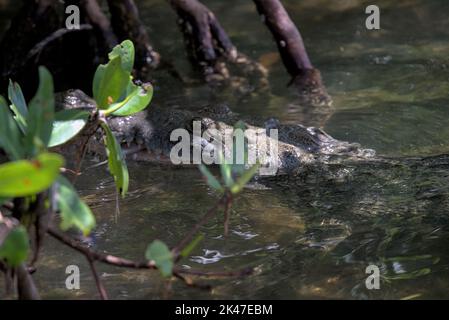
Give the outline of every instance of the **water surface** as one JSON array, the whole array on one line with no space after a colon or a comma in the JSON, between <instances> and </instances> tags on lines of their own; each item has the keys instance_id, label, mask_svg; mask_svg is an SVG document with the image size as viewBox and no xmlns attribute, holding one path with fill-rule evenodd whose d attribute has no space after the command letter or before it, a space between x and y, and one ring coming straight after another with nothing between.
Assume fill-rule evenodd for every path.
<instances>
[{"instance_id":1,"label":"water surface","mask_svg":"<svg viewBox=\"0 0 449 320\"><path fill-rule=\"evenodd\" d=\"M267 65L270 71L270 90L237 95L233 90L213 90L203 85L184 86L168 76L159 75L154 103L193 108L213 103L227 103L233 111L248 115L275 116L286 122L320 126L336 138L356 142L387 156L428 156L447 152L449 148L449 94L449 37L448 2L443 0L376 1L381 9L381 31L366 31L364 10L369 1L284 1L290 13L301 29L313 63L320 69L325 83L334 100L333 112L314 111L298 104L292 91L286 87L289 79L278 57L270 35L261 23L251 1L204 1L215 11L234 42L241 51ZM248 188L233 204L229 238L223 238L222 216L218 217L204 228L205 238L182 266L206 271L237 270L250 266L257 268L257 274L248 278L199 280L214 285L211 292L188 288L180 282L173 282L171 290L156 272L127 270L98 266L111 297L116 299L169 297L174 298L347 298L351 299L448 298L449 268L449 220L444 218L449 212L419 212L415 214L396 214L387 208L373 208L370 217L348 212L352 199L342 197L330 188L323 198L302 201L295 188L286 193L276 189ZM148 242L159 238L173 247L218 198L204 184L197 169L176 169L152 165L130 164L131 183L130 196L120 203L121 213L116 218L114 187L104 168L87 170L77 186L94 207L98 222L92 244L100 251L141 260ZM45 298L96 298L97 294L87 264L81 256L49 240L35 276ZM156 48L186 76L192 76L174 14L164 1L142 1L137 1ZM69 293L64 287L65 267L69 264L79 265L82 273L81 290ZM364 283L366 278L365 267L372 263L380 265L383 277L380 290L366 290ZM403 203L413 195L399 194L397 201Z\"/></svg>"}]
</instances>

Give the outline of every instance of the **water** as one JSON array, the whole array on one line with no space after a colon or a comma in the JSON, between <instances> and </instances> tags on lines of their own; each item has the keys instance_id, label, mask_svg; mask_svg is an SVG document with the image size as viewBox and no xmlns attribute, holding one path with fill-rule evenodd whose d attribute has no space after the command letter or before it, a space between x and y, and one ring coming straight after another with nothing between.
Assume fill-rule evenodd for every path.
<instances>
[{"instance_id":1,"label":"water","mask_svg":"<svg viewBox=\"0 0 449 320\"><path fill-rule=\"evenodd\" d=\"M449 268L449 222L445 206L398 212L414 195L405 193L389 194L389 189L379 183L378 197L388 197L389 208L378 205L372 193L367 196L364 215L351 211L353 199L345 191L317 187L317 196L304 196L293 190L249 188L233 204L229 237L224 240L221 214L203 229L205 238L188 259L181 262L185 267L208 271L237 270L250 266L257 269L256 275L238 279L194 279L213 286L212 292L189 288L178 281L173 282L171 290L156 272L126 270L98 265L110 297L117 299L178 298L346 298L353 299L448 298ZM167 76L159 75L154 103L195 108L209 103L226 102L234 111L249 115L275 116L286 122L319 125L336 138L356 142L387 156L425 156L448 152L449 85L448 2L443 0L376 1L381 9L381 31L367 31L364 26L364 8L371 2L352 0L334 2L310 0L285 2L290 13L301 29L313 63L321 70L325 84L334 100L334 111L327 113L313 112L295 103L294 95L286 86L288 79L269 34L259 20L251 2L210 0L205 2L215 11L234 42L241 51L270 66L270 91L236 95L232 90L212 90L202 85L185 86ZM131 186L129 197L121 202L121 212L116 221L113 183L104 169L89 171L79 181L78 187L95 210L98 226L93 236L93 244L99 251L141 260L146 247L153 239L160 239L173 247L218 198L204 184L197 169L176 169L154 165L130 164ZM81 256L48 239L35 278L45 298L98 298L86 261ZM144 21L149 28L155 47L185 75L193 75L185 57L182 40L175 23L175 16L164 0L156 1L138 1ZM72 292L65 290L65 268L70 263L81 267L81 290ZM380 290L367 290L365 268L372 263L379 265L383 276ZM449 186L444 177L438 180L438 186L443 189Z\"/></svg>"}]
</instances>

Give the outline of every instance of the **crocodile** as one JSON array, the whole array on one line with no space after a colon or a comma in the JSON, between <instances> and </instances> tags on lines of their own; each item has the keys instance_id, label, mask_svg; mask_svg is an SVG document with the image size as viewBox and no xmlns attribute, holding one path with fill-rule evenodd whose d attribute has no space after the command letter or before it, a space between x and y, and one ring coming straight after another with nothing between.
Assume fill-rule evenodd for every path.
<instances>
[{"instance_id":1,"label":"crocodile","mask_svg":"<svg viewBox=\"0 0 449 320\"><path fill-rule=\"evenodd\" d=\"M388 240L395 236L404 239L404 247L410 238L429 239L437 232L449 232L449 154L424 157L387 157L378 155L372 150L363 148L359 144L342 141L333 138L321 129L299 125L285 125L274 119L250 119L245 122L250 127L266 129L278 128L279 148L274 157L278 158L280 165L273 176L256 176L249 188L267 188L273 191L283 204L299 212L307 229L304 237L298 240L306 246L321 246L325 249L343 253L347 263L366 262L358 254L362 249L373 263L386 264L384 256L401 255L401 248L390 247ZM131 117L109 119L109 124L120 142L130 150L127 160L170 162L169 153L176 142L170 141L170 134L174 129L183 128L191 132L192 120L199 120L204 127L231 128L241 117L224 105L190 110L152 106L147 111ZM78 91L71 91L59 103L66 108L80 107L91 108L95 105L87 96ZM93 138L91 149L96 155L103 147L96 149L98 144Z\"/></svg>"},{"instance_id":2,"label":"crocodile","mask_svg":"<svg viewBox=\"0 0 449 320\"><path fill-rule=\"evenodd\" d=\"M261 129L267 131L274 128L278 130L278 148L276 153L269 155L278 161L277 170L270 176L257 177L257 181L288 190L302 190L299 194L303 197L308 194L319 197L334 191L359 203L366 203L366 210L356 205L360 212L376 212L375 200L381 193L384 198L407 194L415 199L415 209L420 207L419 203L437 199L445 207L449 202L449 155L441 155L426 157L395 158L376 155L374 150L362 148L360 144L337 140L319 128L303 126L299 124L283 124L275 119L250 119L245 122L247 127ZM109 125L127 154L127 160L145 161L171 164L170 153L177 142L170 139L171 132L176 129L183 128L192 133L192 121L200 121L203 129L216 128L221 131L233 128L233 124L242 119L238 114L233 112L225 105L199 108L195 110L185 110L173 107L169 108L153 105L145 111L129 117L114 117L108 120ZM57 108L72 108L93 109L96 103L80 90L71 90L57 96ZM96 155L104 154L104 147L95 139L91 139L89 150ZM392 211L398 202L389 206Z\"/></svg>"},{"instance_id":3,"label":"crocodile","mask_svg":"<svg viewBox=\"0 0 449 320\"><path fill-rule=\"evenodd\" d=\"M355 159L371 159L375 157L375 151L363 148L358 144L335 139L321 129L314 127L308 127L298 124L282 124L276 119L246 119L233 111L225 104L202 107L195 110L187 110L171 107L160 106L153 104L148 109L128 117L113 117L108 119L108 123L113 132L127 154L127 159L150 162L171 163L170 154L178 140L171 138L172 132L177 129L184 129L192 136L192 142L195 141L193 123L200 123L201 132L215 132L224 136L227 132L232 132L236 123L243 121L245 128L249 132L259 133L258 137L254 134L246 135L249 149L259 147L258 143L263 139L267 146L276 144L277 148L274 152L267 152L264 156L265 165L275 164L275 169L270 171L270 175L292 174L298 171L303 171L311 165L324 164L331 161ZM95 106L95 102L80 90L71 90L62 94L57 95L57 108L78 108L92 110ZM217 146L213 141L213 137L209 140L200 137L199 146L203 150L207 147L212 148L212 155ZM88 149L95 154L102 154L104 148L98 143L98 139L92 139ZM276 129L277 136L271 135L272 129ZM225 153L230 151L223 146Z\"/></svg>"},{"instance_id":4,"label":"crocodile","mask_svg":"<svg viewBox=\"0 0 449 320\"><path fill-rule=\"evenodd\" d=\"M298 189L300 185L317 190L321 189L334 190L342 187L350 193L358 194L362 197L369 197L370 189L387 188L396 185L399 193L415 194L421 199L434 197L449 192L449 155L440 155L432 157L420 157L398 158L377 155L374 150L363 148L360 144L337 140L319 128L303 126L299 124L283 124L275 119L250 119L245 122L247 127L264 130L278 129L278 148L276 153L269 155L278 161L277 169L272 176L265 176L258 180L272 185L276 184L281 187ZM128 154L127 160L155 162L171 164L170 153L177 142L170 139L171 132L176 129L183 128L192 133L192 121L200 121L203 130L215 128L221 131L232 129L234 123L242 119L240 115L231 111L225 104L212 107L203 107L196 110L185 110L173 107L169 108L153 105L145 111L129 117L114 117L108 120L109 126ZM58 108L78 108L91 109L95 107L95 102L80 90L72 90L58 96ZM104 151L104 147L94 138L88 149L98 156ZM272 138L267 134L267 140Z\"/></svg>"}]
</instances>

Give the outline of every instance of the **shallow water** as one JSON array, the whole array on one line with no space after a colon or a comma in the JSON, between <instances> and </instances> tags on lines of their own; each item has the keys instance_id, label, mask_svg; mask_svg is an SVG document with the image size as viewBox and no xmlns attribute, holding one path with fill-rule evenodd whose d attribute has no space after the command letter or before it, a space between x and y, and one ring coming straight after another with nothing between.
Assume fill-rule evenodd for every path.
<instances>
[{"instance_id":1,"label":"shallow water","mask_svg":"<svg viewBox=\"0 0 449 320\"><path fill-rule=\"evenodd\" d=\"M387 198L389 207L377 206L376 197L366 199L367 213L350 212L353 199L343 190L317 188L317 197L299 196L296 190L249 188L234 202L229 238L223 238L222 220L220 216L203 229L205 237L189 258L181 262L185 267L208 271L236 270L250 266L257 268L257 274L243 279L224 279L196 280L214 285L211 292L188 288L177 280L170 291L157 272L127 270L98 266L111 297L116 299L139 298L345 298L355 299L376 298L448 298L449 268L449 219L443 205L416 212L406 206L402 213L393 211L404 206L414 195L399 192L393 195L382 183L376 196ZM290 13L301 29L313 63L321 70L325 83L334 101L333 112L313 112L295 103L295 96L286 86L288 79L269 34L259 20L251 2L210 0L205 2L214 10L234 42L241 51L269 66L271 90L238 95L231 90L211 90L202 84L185 88L174 79L160 75L153 103L193 108L211 103L227 103L233 111L249 115L275 116L286 122L321 126L335 138L356 142L387 156L425 156L448 152L449 53L448 2L443 0L376 1L381 9L381 31L366 31L364 10L369 1L284 1ZM176 169L152 165L130 164L131 186L129 197L121 202L121 214L116 218L114 187L104 168L87 170L77 186L96 211L98 225L91 242L98 250L140 260L148 243L157 238L173 247L218 198L204 185L197 169ZM86 262L82 257L49 240L36 274L38 284L45 298L96 298L97 294ZM141 1L142 17L153 35L155 47L168 59L176 59L176 67L186 75L192 75L173 14L165 1ZM71 263L81 267L81 290L71 292L65 289L65 267ZM382 276L381 290L367 290L365 268L372 263L380 265ZM449 185L444 173L438 181L426 181L428 190L435 184L444 191Z\"/></svg>"}]
</instances>

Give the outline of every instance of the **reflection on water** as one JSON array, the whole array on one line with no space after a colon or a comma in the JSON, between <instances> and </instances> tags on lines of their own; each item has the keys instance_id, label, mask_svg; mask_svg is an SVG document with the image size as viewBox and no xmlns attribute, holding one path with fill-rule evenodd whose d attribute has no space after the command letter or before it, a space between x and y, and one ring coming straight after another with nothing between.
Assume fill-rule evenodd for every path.
<instances>
[{"instance_id":1,"label":"reflection on water","mask_svg":"<svg viewBox=\"0 0 449 320\"><path fill-rule=\"evenodd\" d=\"M169 296L175 298L448 298L447 288L449 284L448 264L449 223L446 199L448 186L446 165L437 176L424 180L425 173L415 179L407 170L394 172L397 176L366 175L367 179L334 186L319 184L302 190L288 185L272 189L253 188L245 190L232 209L230 235L223 239L222 217L218 217L203 229L205 238L189 259L182 261L183 267L204 270L234 270L252 266L258 269L257 275L241 279L211 279L212 292L190 289L176 282ZM449 127L449 60L449 21L447 17L449 2L442 0L376 1L381 9L381 32L364 30L364 9L369 0L327 1L322 0L284 1L302 31L313 62L320 68L327 87L334 100L334 110L311 110L295 103L294 96L286 86L288 79L268 33L260 23L251 2L205 0L216 12L235 43L242 51L265 64L270 70L270 91L236 95L228 89L213 90L201 85L185 88L174 79L160 74L154 103L194 108L208 103L227 102L234 111L249 115L275 116L286 122L321 126L336 138L359 142L365 147L376 149L379 154L394 156L434 155L448 151ZM79 181L79 187L98 215L98 227L89 243L99 250L140 260L148 243L157 238L173 246L217 199L204 185L197 170L137 165L131 165L131 195L121 202L121 214L115 223L115 197L112 182L103 169L88 174ZM45 298L91 298L97 296L87 264L78 254L67 251L49 238L36 277ZM141 1L143 19L153 35L153 41L164 57L175 60L176 68L187 75L191 73L187 60L180 57L184 47L173 16L165 1ZM98 266L110 296L119 299L160 297L167 286L157 273ZM81 291L71 292L64 289L65 267L69 264L79 264L82 273ZM365 268L370 264L378 265L382 273L381 290L367 290Z\"/></svg>"}]
</instances>

